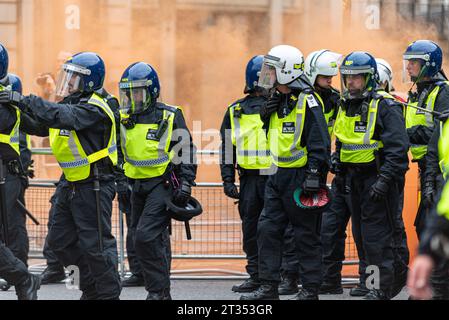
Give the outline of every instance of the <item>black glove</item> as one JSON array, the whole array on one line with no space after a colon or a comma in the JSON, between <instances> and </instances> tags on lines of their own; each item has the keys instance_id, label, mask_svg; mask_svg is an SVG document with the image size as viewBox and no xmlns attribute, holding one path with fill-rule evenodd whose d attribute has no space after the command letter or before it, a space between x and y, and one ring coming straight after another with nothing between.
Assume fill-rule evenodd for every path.
<instances>
[{"instance_id":1,"label":"black glove","mask_svg":"<svg viewBox=\"0 0 449 320\"><path fill-rule=\"evenodd\" d=\"M32 179L34 179L35 175L34 166L34 160L31 160L31 161L26 171L27 176Z\"/></svg>"},{"instance_id":2,"label":"black glove","mask_svg":"<svg viewBox=\"0 0 449 320\"><path fill-rule=\"evenodd\" d=\"M21 103L24 97L18 92L14 91L4 91L0 92L0 104L9 104L19 108L23 105Z\"/></svg>"},{"instance_id":3,"label":"black glove","mask_svg":"<svg viewBox=\"0 0 449 320\"><path fill-rule=\"evenodd\" d=\"M407 133L411 144L422 145L426 145L428 144L433 133L433 129L430 128L426 126L421 125L417 125L407 129Z\"/></svg>"},{"instance_id":4,"label":"black glove","mask_svg":"<svg viewBox=\"0 0 449 320\"><path fill-rule=\"evenodd\" d=\"M269 118L273 112L277 112L281 104L281 95L276 93L271 97L270 97L265 105L261 108L260 115L262 120L270 119Z\"/></svg>"},{"instance_id":5,"label":"black glove","mask_svg":"<svg viewBox=\"0 0 449 320\"><path fill-rule=\"evenodd\" d=\"M334 174L337 174L341 172L341 163L340 161L338 152L333 152L331 156L331 163L330 172Z\"/></svg>"},{"instance_id":6,"label":"black glove","mask_svg":"<svg viewBox=\"0 0 449 320\"><path fill-rule=\"evenodd\" d=\"M127 180L126 177L124 179L122 178L116 180L117 188L117 197L120 211L121 211L125 213L131 213L131 191Z\"/></svg>"},{"instance_id":7,"label":"black glove","mask_svg":"<svg viewBox=\"0 0 449 320\"><path fill-rule=\"evenodd\" d=\"M379 202L385 199L388 193L389 189L389 184L391 183L391 179L382 175L379 176L379 177L373 185L369 193L371 199L376 202Z\"/></svg>"},{"instance_id":8,"label":"black glove","mask_svg":"<svg viewBox=\"0 0 449 320\"><path fill-rule=\"evenodd\" d=\"M303 189L304 193L308 194L312 194L317 193L320 189L320 174L317 169L311 169L306 172L306 176L303 185Z\"/></svg>"},{"instance_id":9,"label":"black glove","mask_svg":"<svg viewBox=\"0 0 449 320\"><path fill-rule=\"evenodd\" d=\"M422 205L426 208L431 208L434 203L434 195L436 192L436 184L435 177L431 175L429 175L425 180L424 184L422 187L421 193L421 197Z\"/></svg>"},{"instance_id":10,"label":"black glove","mask_svg":"<svg viewBox=\"0 0 449 320\"><path fill-rule=\"evenodd\" d=\"M176 205L180 207L184 207L186 206L188 201L190 200L192 191L191 186L191 184L185 181L183 181L180 186L180 187L175 190L174 193L173 197L173 201Z\"/></svg>"},{"instance_id":11,"label":"black glove","mask_svg":"<svg viewBox=\"0 0 449 320\"><path fill-rule=\"evenodd\" d=\"M345 176L339 175L341 174L336 174L333 181L333 186L335 186L336 190L340 193L345 193Z\"/></svg>"},{"instance_id":12,"label":"black glove","mask_svg":"<svg viewBox=\"0 0 449 320\"><path fill-rule=\"evenodd\" d=\"M438 115L435 116L438 120L442 122L446 122L446 121L449 117L449 110L446 110L444 111Z\"/></svg>"},{"instance_id":13,"label":"black glove","mask_svg":"<svg viewBox=\"0 0 449 320\"><path fill-rule=\"evenodd\" d=\"M236 185L234 183L230 182L224 182L223 184L224 188L224 192L227 197L234 199L239 199L240 195Z\"/></svg>"}]
</instances>

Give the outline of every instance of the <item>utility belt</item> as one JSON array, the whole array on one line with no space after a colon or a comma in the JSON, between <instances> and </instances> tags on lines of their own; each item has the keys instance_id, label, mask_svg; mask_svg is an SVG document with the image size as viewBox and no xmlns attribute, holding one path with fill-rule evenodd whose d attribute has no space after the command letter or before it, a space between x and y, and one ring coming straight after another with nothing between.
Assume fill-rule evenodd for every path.
<instances>
[{"instance_id":1,"label":"utility belt","mask_svg":"<svg viewBox=\"0 0 449 320\"><path fill-rule=\"evenodd\" d=\"M351 194L352 192L353 179L355 178L359 179L368 176L377 175L377 168L375 162L371 163L365 164L342 164L340 172L335 176L334 182L338 190L344 194L347 195Z\"/></svg>"},{"instance_id":2,"label":"utility belt","mask_svg":"<svg viewBox=\"0 0 449 320\"><path fill-rule=\"evenodd\" d=\"M239 167L238 166L238 170L239 176L258 176L262 175L262 171L258 169L246 169Z\"/></svg>"},{"instance_id":3,"label":"utility belt","mask_svg":"<svg viewBox=\"0 0 449 320\"><path fill-rule=\"evenodd\" d=\"M374 163L355 165L347 165L343 164L344 170L345 171L350 174L365 175L377 174L377 168L375 163L373 162Z\"/></svg>"},{"instance_id":4,"label":"utility belt","mask_svg":"<svg viewBox=\"0 0 449 320\"><path fill-rule=\"evenodd\" d=\"M115 173L114 168L112 164L104 164L106 163L100 161L90 165L91 166L90 175L86 179L78 181L73 182L67 181L69 185L83 184L88 183L93 183L91 182L95 180L95 175L94 166L97 165L99 180L110 180L108 179L104 179L105 176L110 176L112 181L113 179L114 181Z\"/></svg>"},{"instance_id":5,"label":"utility belt","mask_svg":"<svg viewBox=\"0 0 449 320\"><path fill-rule=\"evenodd\" d=\"M170 188L171 175L174 171L174 166L170 164L165 172L165 173L160 176L151 178L143 179L134 179L128 178L129 183L133 186L133 191L138 193L141 192L150 192L156 186L162 183L164 184L166 188Z\"/></svg>"}]
</instances>

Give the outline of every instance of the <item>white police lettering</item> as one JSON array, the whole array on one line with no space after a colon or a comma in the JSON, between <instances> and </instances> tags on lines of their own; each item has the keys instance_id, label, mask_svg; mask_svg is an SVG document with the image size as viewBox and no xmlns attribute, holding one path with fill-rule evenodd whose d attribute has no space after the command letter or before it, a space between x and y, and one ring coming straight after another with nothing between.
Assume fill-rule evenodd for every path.
<instances>
[{"instance_id":1,"label":"white police lettering","mask_svg":"<svg viewBox=\"0 0 449 320\"><path fill-rule=\"evenodd\" d=\"M354 132L357 133L365 133L367 129L367 122L357 121L356 120L355 125Z\"/></svg>"},{"instance_id":2,"label":"white police lettering","mask_svg":"<svg viewBox=\"0 0 449 320\"><path fill-rule=\"evenodd\" d=\"M287 122L283 123L282 133L285 134L294 134L295 132L295 123L293 122Z\"/></svg>"},{"instance_id":3,"label":"white police lettering","mask_svg":"<svg viewBox=\"0 0 449 320\"><path fill-rule=\"evenodd\" d=\"M70 135L70 130L61 129L59 133L59 136L69 137Z\"/></svg>"},{"instance_id":4,"label":"white police lettering","mask_svg":"<svg viewBox=\"0 0 449 320\"><path fill-rule=\"evenodd\" d=\"M418 109L416 109L416 115L424 115L427 113L425 111Z\"/></svg>"},{"instance_id":5,"label":"white police lettering","mask_svg":"<svg viewBox=\"0 0 449 320\"><path fill-rule=\"evenodd\" d=\"M146 137L147 140L159 141L156 135L157 131L156 129L149 129Z\"/></svg>"},{"instance_id":6,"label":"white police lettering","mask_svg":"<svg viewBox=\"0 0 449 320\"><path fill-rule=\"evenodd\" d=\"M307 100L309 107L312 108L319 106L319 104L318 103L313 95L308 95Z\"/></svg>"}]
</instances>

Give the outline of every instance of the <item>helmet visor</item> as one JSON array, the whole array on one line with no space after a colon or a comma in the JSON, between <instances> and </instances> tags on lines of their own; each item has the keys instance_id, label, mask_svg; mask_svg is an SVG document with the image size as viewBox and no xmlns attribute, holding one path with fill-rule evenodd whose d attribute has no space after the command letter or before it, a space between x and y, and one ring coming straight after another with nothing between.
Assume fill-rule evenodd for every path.
<instances>
[{"instance_id":1,"label":"helmet visor","mask_svg":"<svg viewBox=\"0 0 449 320\"><path fill-rule=\"evenodd\" d=\"M135 114L140 113L144 111L151 105L152 101L151 97L148 92L146 81L136 81L134 82L124 82L120 83L119 87L120 91L120 109L126 114Z\"/></svg>"},{"instance_id":2,"label":"helmet visor","mask_svg":"<svg viewBox=\"0 0 449 320\"><path fill-rule=\"evenodd\" d=\"M357 99L366 97L368 91L367 84L369 81L370 74L349 74L341 76L341 90L342 96L346 99Z\"/></svg>"},{"instance_id":3,"label":"helmet visor","mask_svg":"<svg viewBox=\"0 0 449 320\"><path fill-rule=\"evenodd\" d=\"M418 82L424 73L426 68L425 64L429 56L425 54L408 54L403 56L403 64L402 79L403 83L409 84L414 82Z\"/></svg>"},{"instance_id":4,"label":"helmet visor","mask_svg":"<svg viewBox=\"0 0 449 320\"><path fill-rule=\"evenodd\" d=\"M83 74L87 74L86 71L91 71L71 64L64 64L58 78L55 94L58 98L62 99L68 96L76 93L82 91L83 85L82 78L83 80Z\"/></svg>"},{"instance_id":5,"label":"helmet visor","mask_svg":"<svg viewBox=\"0 0 449 320\"><path fill-rule=\"evenodd\" d=\"M265 63L263 65L260 73L258 86L267 90L269 90L273 88L275 84L277 79L276 75L276 71L275 67Z\"/></svg>"}]
</instances>

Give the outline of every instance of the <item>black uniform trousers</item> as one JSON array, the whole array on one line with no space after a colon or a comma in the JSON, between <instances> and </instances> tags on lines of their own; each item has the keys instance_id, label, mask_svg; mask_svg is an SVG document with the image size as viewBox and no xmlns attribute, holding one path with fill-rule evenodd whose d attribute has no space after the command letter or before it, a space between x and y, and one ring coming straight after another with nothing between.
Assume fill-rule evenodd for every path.
<instances>
[{"instance_id":1,"label":"black uniform trousers","mask_svg":"<svg viewBox=\"0 0 449 320\"><path fill-rule=\"evenodd\" d=\"M47 266L53 269L63 269L63 265L58 259L56 255L51 249L49 246L48 241L48 232L47 235L45 239L43 251L43 254L47 262ZM47 227L48 231L50 230L52 225L54 222L54 218L55 204L58 193L57 192L57 188L55 192L52 196L50 200L51 207L50 207L48 220Z\"/></svg>"},{"instance_id":2,"label":"black uniform trousers","mask_svg":"<svg viewBox=\"0 0 449 320\"><path fill-rule=\"evenodd\" d=\"M392 182L386 200L377 202L373 201L369 195L371 189L377 178L377 172L373 170L369 170L363 169L354 171L349 169L351 176L351 182L350 205L352 209L352 220L354 236L357 242L362 245L357 247L361 263L359 270L362 282L370 275L365 273L367 268L370 266L378 268L380 274L379 287L374 289L381 289L388 295L393 284L394 276L394 252L393 243L394 223L398 210L398 203L399 195L398 186L396 181Z\"/></svg>"},{"instance_id":3,"label":"black uniform trousers","mask_svg":"<svg viewBox=\"0 0 449 320\"><path fill-rule=\"evenodd\" d=\"M2 240L0 243L0 278L2 278L12 285L16 285L26 281L29 275L27 267L21 260L16 257L11 249L6 247ZM6 176L5 190L6 198L5 200L7 212L18 212L17 204L16 201L19 196L22 189L22 184L19 177L5 172ZM11 233L7 239L12 239ZM11 223L10 218L7 223ZM12 228L9 225L9 230ZM3 236L0 239L3 239Z\"/></svg>"},{"instance_id":4,"label":"black uniform trousers","mask_svg":"<svg viewBox=\"0 0 449 320\"><path fill-rule=\"evenodd\" d=\"M299 263L297 251L296 247L295 234L294 229L291 223L289 223L285 232L284 237L283 247L282 260L280 272L282 278L292 278L299 279Z\"/></svg>"},{"instance_id":5,"label":"black uniform trousers","mask_svg":"<svg viewBox=\"0 0 449 320\"><path fill-rule=\"evenodd\" d=\"M16 257L20 260L27 266L29 247L29 240L26 225L26 214L18 204L17 199L24 203L24 187L22 179L18 176L7 173L7 182L5 185L5 190L7 206L8 228L8 247ZM2 231L0 228L0 234Z\"/></svg>"},{"instance_id":6,"label":"black uniform trousers","mask_svg":"<svg viewBox=\"0 0 449 320\"><path fill-rule=\"evenodd\" d=\"M240 185L239 212L242 222L243 244L243 249L247 258L247 262L246 269L251 278L258 280L258 256L257 235L258 221L264 207L264 202L265 186L269 176L259 175L249 175L245 174L240 177Z\"/></svg>"},{"instance_id":7,"label":"black uniform trousers","mask_svg":"<svg viewBox=\"0 0 449 320\"><path fill-rule=\"evenodd\" d=\"M142 269L142 273L145 281L145 287L148 292L159 292L170 288L171 249L169 232L168 228L171 220L166 209L166 199L172 196L173 191L171 186L166 184L164 180L159 178L155 178L145 182L137 180L133 185L132 202L132 218L131 225L134 238L134 243L138 261Z\"/></svg>"},{"instance_id":8,"label":"black uniform trousers","mask_svg":"<svg viewBox=\"0 0 449 320\"><path fill-rule=\"evenodd\" d=\"M111 231L112 202L115 196L115 184L113 180L102 180L100 184L100 196L103 238L103 251L100 252L98 232L96 197L93 188L93 182L77 183L60 182L57 188L57 195L54 207L54 220L49 232L48 239L50 247L65 267L73 265L78 267L80 272L80 290L90 293L94 287L98 299L118 299L121 291L120 279L117 269L118 259L116 241Z\"/></svg>"},{"instance_id":9,"label":"black uniform trousers","mask_svg":"<svg viewBox=\"0 0 449 320\"><path fill-rule=\"evenodd\" d=\"M135 231L132 227L132 212L131 201L132 191L128 189L126 197L122 197L118 193L119 210L125 215L126 224L127 228L126 241L126 247L127 257L130 269L130 272L134 275L139 277L143 277L142 270L138 260L134 244L134 231Z\"/></svg>"},{"instance_id":10,"label":"black uniform trousers","mask_svg":"<svg viewBox=\"0 0 449 320\"><path fill-rule=\"evenodd\" d=\"M295 236L295 243L298 255L300 280L304 288L313 291L318 291L322 280L321 269L322 251L319 233L320 214L312 214L296 206L293 196L295 189L302 185L305 178L305 168L290 169L278 168L277 172L268 179L265 194L265 207L259 221L258 230L259 264L259 277L262 282L279 283L283 241L285 232L289 222L292 224Z\"/></svg>"},{"instance_id":11,"label":"black uniform trousers","mask_svg":"<svg viewBox=\"0 0 449 320\"><path fill-rule=\"evenodd\" d=\"M323 247L323 283L337 285L341 285L341 275L343 263L345 259L345 247L347 235L347 228L351 215L350 207L348 201L350 197L341 190L342 186L337 186L335 177L331 187L332 201L328 209L323 212L321 234L321 239ZM358 240L360 239L354 236L354 240ZM357 241L355 241L356 245L357 247Z\"/></svg>"}]
</instances>

